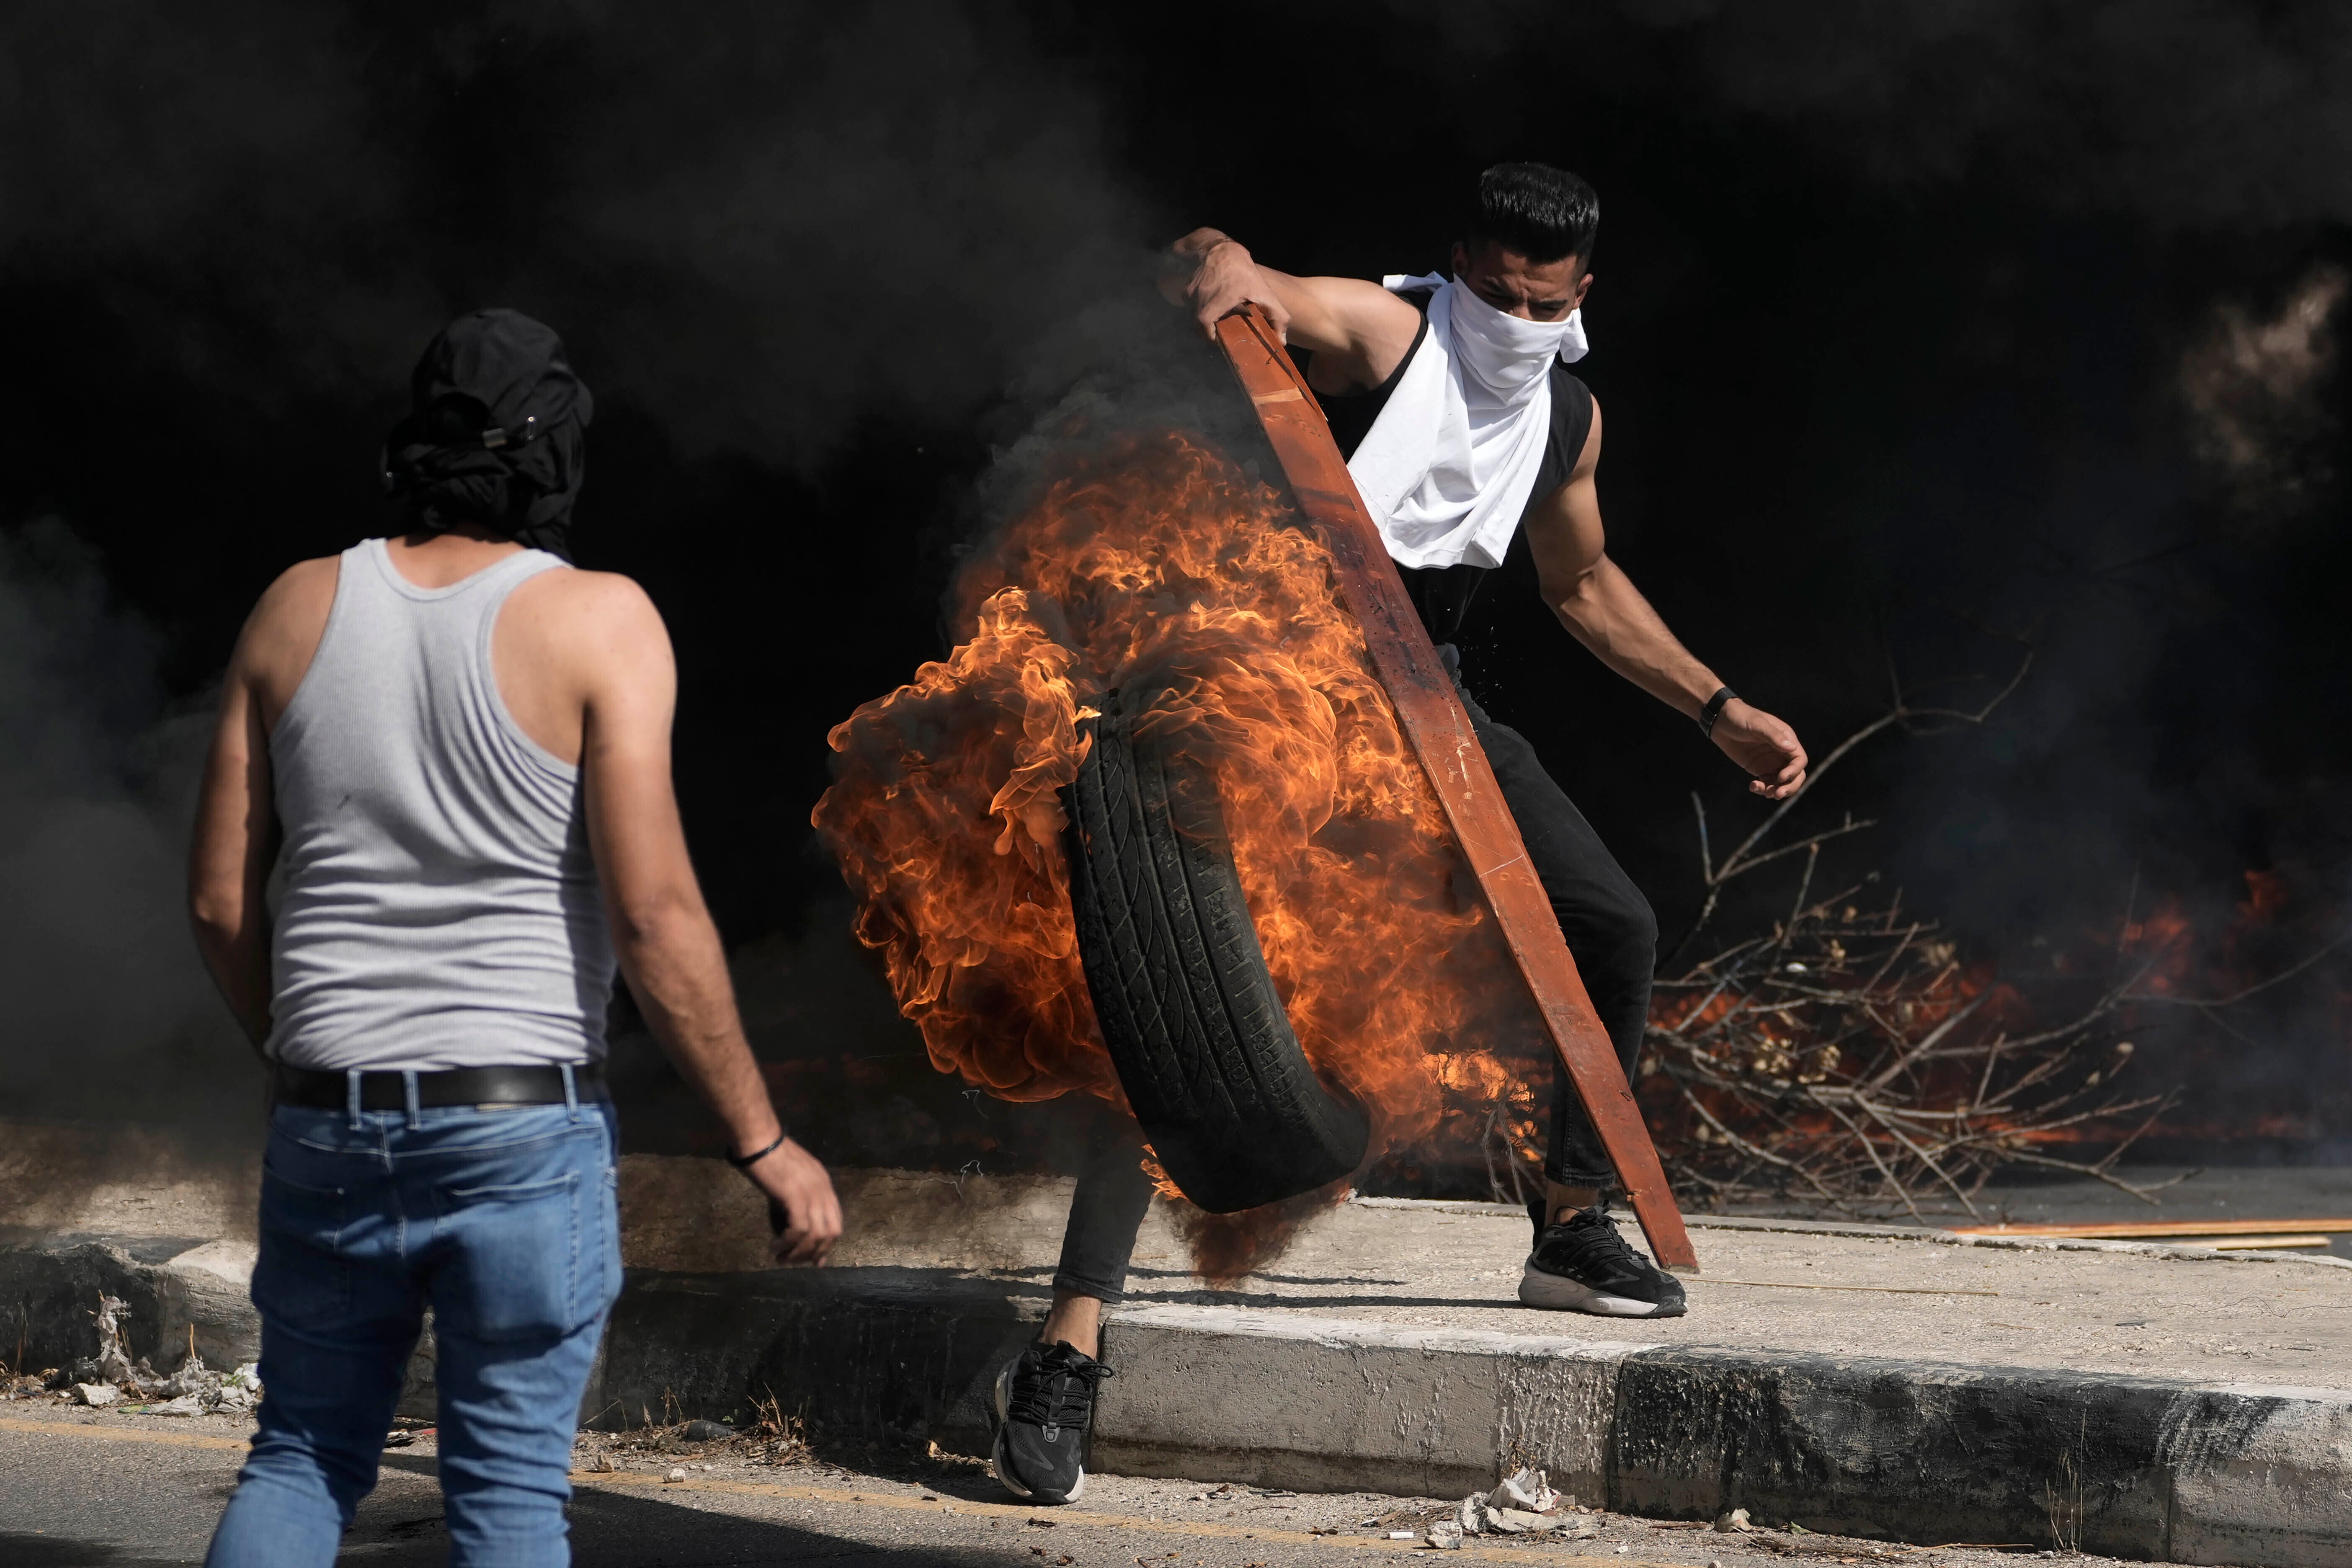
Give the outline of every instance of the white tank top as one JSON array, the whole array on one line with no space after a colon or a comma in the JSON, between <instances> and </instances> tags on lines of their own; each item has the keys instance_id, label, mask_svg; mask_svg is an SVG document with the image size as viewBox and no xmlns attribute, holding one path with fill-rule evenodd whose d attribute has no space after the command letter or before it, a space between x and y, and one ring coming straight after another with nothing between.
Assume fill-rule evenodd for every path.
<instances>
[{"instance_id":1,"label":"white tank top","mask_svg":"<svg viewBox=\"0 0 2352 1568\"><path fill-rule=\"evenodd\" d=\"M271 1058L295 1066L336 1070L578 1063L600 1059L614 963L583 824L580 769L548 753L520 731L497 689L490 637L499 610L518 584L562 562L530 550L442 589L420 588L399 575L379 539L343 552L333 606L314 659L270 737L285 886L274 924Z\"/></svg>"}]
</instances>

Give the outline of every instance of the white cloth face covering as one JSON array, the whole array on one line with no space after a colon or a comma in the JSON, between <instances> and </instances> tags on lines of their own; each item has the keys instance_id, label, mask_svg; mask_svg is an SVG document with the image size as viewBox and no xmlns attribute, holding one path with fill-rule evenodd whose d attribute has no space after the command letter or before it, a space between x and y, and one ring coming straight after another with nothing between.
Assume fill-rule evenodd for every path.
<instances>
[{"instance_id":1,"label":"white cloth face covering","mask_svg":"<svg viewBox=\"0 0 2352 1568\"><path fill-rule=\"evenodd\" d=\"M1454 279L1384 277L1383 286L1399 292L1435 286L1427 308L1428 331L1348 466L1393 559L1410 567L1499 566L1533 489L1550 433L1550 369L1554 358L1573 363L1590 348L1578 309L1558 322L1533 322L1500 311Z\"/></svg>"}]
</instances>

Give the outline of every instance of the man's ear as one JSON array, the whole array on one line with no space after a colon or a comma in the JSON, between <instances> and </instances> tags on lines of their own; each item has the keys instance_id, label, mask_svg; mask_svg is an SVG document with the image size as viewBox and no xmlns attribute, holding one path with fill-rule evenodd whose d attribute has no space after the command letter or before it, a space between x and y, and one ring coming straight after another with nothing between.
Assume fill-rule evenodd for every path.
<instances>
[{"instance_id":1,"label":"man's ear","mask_svg":"<svg viewBox=\"0 0 2352 1568\"><path fill-rule=\"evenodd\" d=\"M1452 270L1456 279L1465 276L1469 268L1469 252L1465 242L1458 240L1453 243L1451 253Z\"/></svg>"},{"instance_id":2,"label":"man's ear","mask_svg":"<svg viewBox=\"0 0 2352 1568\"><path fill-rule=\"evenodd\" d=\"M1594 279L1594 274L1588 270L1578 279L1571 300L1571 310L1580 309L1587 293Z\"/></svg>"}]
</instances>

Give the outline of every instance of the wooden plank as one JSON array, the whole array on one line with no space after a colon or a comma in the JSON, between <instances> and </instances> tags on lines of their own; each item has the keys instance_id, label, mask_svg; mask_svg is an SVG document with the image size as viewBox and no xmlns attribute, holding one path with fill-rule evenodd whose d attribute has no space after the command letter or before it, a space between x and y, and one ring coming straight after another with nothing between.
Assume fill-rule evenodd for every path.
<instances>
[{"instance_id":1,"label":"wooden plank","mask_svg":"<svg viewBox=\"0 0 2352 1568\"><path fill-rule=\"evenodd\" d=\"M2352 1218L2284 1218L2235 1220L2055 1223L1953 1226L1944 1227L1959 1235L2114 1239L2138 1239L2188 1237L2256 1237L2301 1234L2330 1235L2352 1233Z\"/></svg>"},{"instance_id":2,"label":"wooden plank","mask_svg":"<svg viewBox=\"0 0 2352 1568\"><path fill-rule=\"evenodd\" d=\"M1261 309L1251 305L1218 323L1218 339L1263 426L1301 510L1322 528L1347 605L1362 626L1370 657L1478 881L1576 1091L1603 1141L1658 1264L1677 1272L1696 1273L1696 1257L1615 1049L1597 1016L1465 708L1400 580L1315 399Z\"/></svg>"}]
</instances>

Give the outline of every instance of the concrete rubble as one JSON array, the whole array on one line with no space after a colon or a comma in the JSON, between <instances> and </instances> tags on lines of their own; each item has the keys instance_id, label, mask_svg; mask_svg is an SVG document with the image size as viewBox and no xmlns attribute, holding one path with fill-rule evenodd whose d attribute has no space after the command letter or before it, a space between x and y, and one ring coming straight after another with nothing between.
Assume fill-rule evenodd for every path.
<instances>
[{"instance_id":1,"label":"concrete rubble","mask_svg":"<svg viewBox=\"0 0 2352 1568\"><path fill-rule=\"evenodd\" d=\"M49 1369L37 1379L52 1391L65 1393L74 1405L94 1408L120 1407L132 1413L184 1417L215 1412L240 1413L252 1409L263 1395L257 1361L248 1361L226 1373L207 1367L190 1331L187 1350L176 1372L167 1375L158 1372L145 1353L133 1358L127 1325L133 1316L124 1298L100 1289L96 1307L88 1312L97 1346L93 1353L74 1357L68 1367ZM49 1351L54 1344L33 1337L29 1321L22 1342L30 1350Z\"/></svg>"},{"instance_id":2,"label":"concrete rubble","mask_svg":"<svg viewBox=\"0 0 2352 1568\"><path fill-rule=\"evenodd\" d=\"M1551 1489L1546 1471L1523 1468L1503 1478L1492 1490L1475 1492L1463 1499L1451 1518L1439 1521L1429 1532L1428 1543L1440 1549L1458 1549L1465 1538L1490 1533L1508 1535L1547 1535L1564 1540L1589 1539L1598 1534L1572 1499Z\"/></svg>"}]
</instances>

